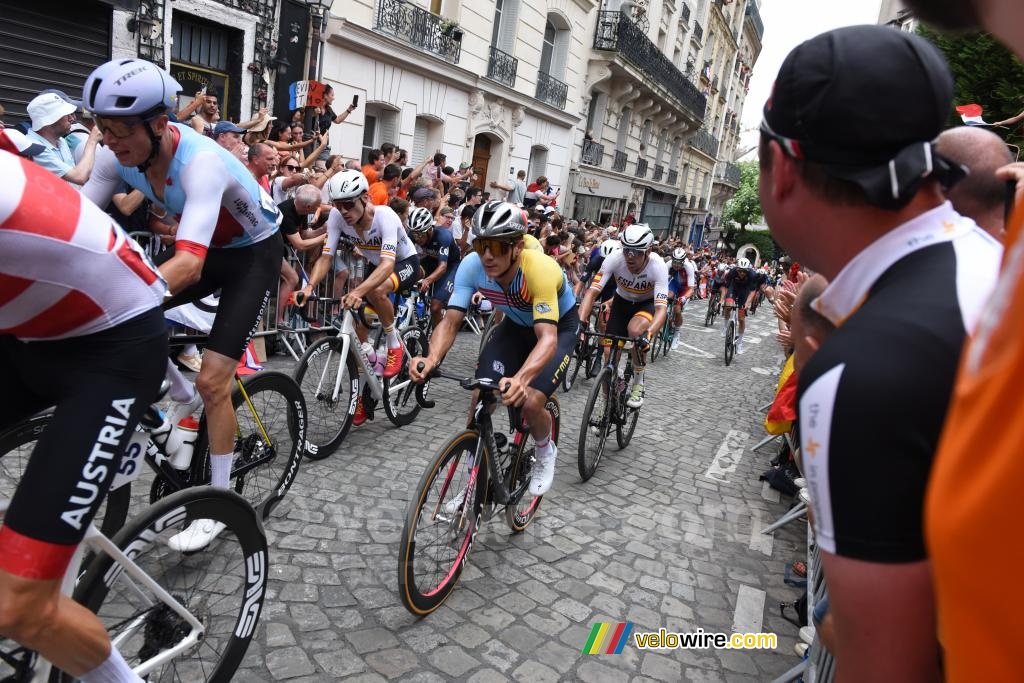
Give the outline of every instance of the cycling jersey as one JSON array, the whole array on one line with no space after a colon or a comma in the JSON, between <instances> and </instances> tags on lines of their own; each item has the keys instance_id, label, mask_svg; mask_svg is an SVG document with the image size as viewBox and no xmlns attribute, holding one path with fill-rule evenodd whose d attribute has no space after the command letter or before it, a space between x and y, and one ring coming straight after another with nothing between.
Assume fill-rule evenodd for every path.
<instances>
[{"instance_id":1,"label":"cycling jersey","mask_svg":"<svg viewBox=\"0 0 1024 683\"><path fill-rule=\"evenodd\" d=\"M617 284L616 295L630 302L637 302L653 299L656 305L666 305L668 294L668 268L661 256L650 252L646 263L639 273L634 274L629 270L622 252L616 251L607 256L592 281L589 289L602 290L604 279L613 279Z\"/></svg>"},{"instance_id":2,"label":"cycling jersey","mask_svg":"<svg viewBox=\"0 0 1024 683\"><path fill-rule=\"evenodd\" d=\"M729 272L721 282L721 286L728 287L729 295L731 298L742 299L741 306L745 301L746 297L752 291L758 287L761 279L753 269L741 269L737 267ZM748 274L746 280L741 280L737 274L742 270Z\"/></svg>"},{"instance_id":3,"label":"cycling jersey","mask_svg":"<svg viewBox=\"0 0 1024 683\"><path fill-rule=\"evenodd\" d=\"M435 269L441 261L447 263L446 273L454 272L461 260L461 255L450 230L434 226L430 239L420 247L423 253L421 261L428 275Z\"/></svg>"},{"instance_id":4,"label":"cycling jersey","mask_svg":"<svg viewBox=\"0 0 1024 683\"><path fill-rule=\"evenodd\" d=\"M677 296L682 293L695 286L695 273L693 264L689 261L684 261L684 270L669 269L668 289L673 296Z\"/></svg>"},{"instance_id":5,"label":"cycling jersey","mask_svg":"<svg viewBox=\"0 0 1024 683\"><path fill-rule=\"evenodd\" d=\"M261 188L252 174L236 157L209 138L197 133L188 126L171 123L170 128L174 141L174 151L162 192L163 200L157 197L144 173L137 168L122 166L107 147L98 148L92 173L82 192L98 206L107 206L115 193L122 191L123 181L143 192L148 199L166 208L178 220L175 248L205 258L208 248L234 248L245 247L264 240L278 231L281 216L271 196Z\"/></svg>"},{"instance_id":6,"label":"cycling jersey","mask_svg":"<svg viewBox=\"0 0 1024 683\"><path fill-rule=\"evenodd\" d=\"M366 260L375 265L379 264L383 257L398 261L403 261L417 254L415 246L407 234L397 213L386 206L375 206L372 222L368 230L362 235L346 222L337 208L331 210L327 222L328 236L323 248L323 254L330 255L335 253L341 235L348 237L360 250Z\"/></svg>"},{"instance_id":7,"label":"cycling jersey","mask_svg":"<svg viewBox=\"0 0 1024 683\"><path fill-rule=\"evenodd\" d=\"M520 266L507 290L487 276L478 254L471 252L461 264L456 275L454 291L449 301L449 308L464 311L468 309L472 295L478 290L513 322L518 325L529 326L539 322L556 323L570 313L575 313L576 298L563 271L553 259L535 250L524 249L520 256Z\"/></svg>"},{"instance_id":8,"label":"cycling jersey","mask_svg":"<svg viewBox=\"0 0 1024 683\"><path fill-rule=\"evenodd\" d=\"M35 164L2 151L0 155L0 177L5 188L0 197L0 333L26 340L60 339L86 335L112 328L160 305L167 285L143 251L109 216L64 181Z\"/></svg>"}]
</instances>

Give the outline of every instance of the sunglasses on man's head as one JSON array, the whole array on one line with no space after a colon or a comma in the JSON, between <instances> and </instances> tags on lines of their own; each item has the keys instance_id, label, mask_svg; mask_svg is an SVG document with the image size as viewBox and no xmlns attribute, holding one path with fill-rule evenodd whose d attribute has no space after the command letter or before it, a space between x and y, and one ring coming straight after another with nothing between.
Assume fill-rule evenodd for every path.
<instances>
[{"instance_id":1,"label":"sunglasses on man's head","mask_svg":"<svg viewBox=\"0 0 1024 683\"><path fill-rule=\"evenodd\" d=\"M512 243L504 240L481 238L477 238L472 244L474 251L481 256L488 250L495 256L504 256L512 246Z\"/></svg>"}]
</instances>

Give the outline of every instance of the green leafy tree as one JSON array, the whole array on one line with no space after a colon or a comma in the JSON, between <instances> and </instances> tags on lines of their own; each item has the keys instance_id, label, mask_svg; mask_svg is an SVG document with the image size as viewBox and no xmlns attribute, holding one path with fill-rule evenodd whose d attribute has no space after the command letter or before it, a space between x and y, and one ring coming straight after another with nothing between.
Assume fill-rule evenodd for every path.
<instances>
[{"instance_id":1,"label":"green leafy tree","mask_svg":"<svg viewBox=\"0 0 1024 683\"><path fill-rule=\"evenodd\" d=\"M949 63L955 82L955 102L957 106L975 103L983 107L985 120L991 122L1008 119L1024 110L1024 65L1000 43L987 34L951 35L940 34L922 24L917 32L938 47ZM1024 129L1018 124L1011 129L992 129L1010 143L1019 146L1024 144ZM949 126L962 125L960 116L954 110L950 117Z\"/></svg>"},{"instance_id":2,"label":"green leafy tree","mask_svg":"<svg viewBox=\"0 0 1024 683\"><path fill-rule=\"evenodd\" d=\"M747 161L738 163L741 173L740 186L735 196L726 203L723 213L723 221L727 224L733 223L738 225L740 231L745 230L746 226L760 222L762 215L758 186L759 168L757 161Z\"/></svg>"}]
</instances>

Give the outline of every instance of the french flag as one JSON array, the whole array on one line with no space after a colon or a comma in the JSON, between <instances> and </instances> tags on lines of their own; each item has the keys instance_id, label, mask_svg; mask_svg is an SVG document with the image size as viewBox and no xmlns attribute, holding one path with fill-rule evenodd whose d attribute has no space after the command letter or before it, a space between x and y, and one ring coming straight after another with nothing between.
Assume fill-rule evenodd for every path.
<instances>
[{"instance_id":1,"label":"french flag","mask_svg":"<svg viewBox=\"0 0 1024 683\"><path fill-rule=\"evenodd\" d=\"M956 111L960 114L965 125L972 126L986 126L991 125L983 119L983 109L981 105L975 104L969 104L956 107Z\"/></svg>"}]
</instances>

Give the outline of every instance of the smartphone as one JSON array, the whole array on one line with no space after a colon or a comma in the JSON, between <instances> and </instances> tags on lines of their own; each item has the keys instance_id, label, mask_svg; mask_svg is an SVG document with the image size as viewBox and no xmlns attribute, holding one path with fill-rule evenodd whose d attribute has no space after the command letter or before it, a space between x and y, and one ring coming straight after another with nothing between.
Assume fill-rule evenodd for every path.
<instances>
[{"instance_id":1,"label":"smartphone","mask_svg":"<svg viewBox=\"0 0 1024 683\"><path fill-rule=\"evenodd\" d=\"M204 95L207 93L207 87L208 86L204 85L201 90L200 92L203 96Z\"/></svg>"},{"instance_id":2,"label":"smartphone","mask_svg":"<svg viewBox=\"0 0 1024 683\"><path fill-rule=\"evenodd\" d=\"M358 102L359 98L358 94L357 94L353 96L351 106L354 108L358 107Z\"/></svg>"}]
</instances>

